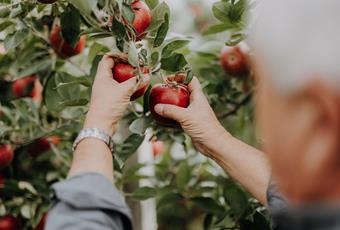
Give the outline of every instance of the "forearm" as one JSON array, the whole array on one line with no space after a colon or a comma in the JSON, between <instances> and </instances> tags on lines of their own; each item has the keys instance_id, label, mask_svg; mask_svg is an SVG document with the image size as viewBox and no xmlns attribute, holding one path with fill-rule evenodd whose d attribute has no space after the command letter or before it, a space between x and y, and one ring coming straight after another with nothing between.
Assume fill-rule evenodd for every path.
<instances>
[{"instance_id":1,"label":"forearm","mask_svg":"<svg viewBox=\"0 0 340 230\"><path fill-rule=\"evenodd\" d=\"M69 177L73 176L73 175L85 172L91 172L98 173L103 175L113 183L113 163L112 154L110 150L106 144L102 141L94 138L87 138L80 142L77 147L76 152L75 150L71 168L69 172Z\"/></svg>"},{"instance_id":2,"label":"forearm","mask_svg":"<svg viewBox=\"0 0 340 230\"><path fill-rule=\"evenodd\" d=\"M227 173L241 184L256 198L263 204L267 205L266 193L270 178L270 167L266 155L262 152L252 147L233 137L225 131L220 133L214 139L214 141L209 141L213 144L207 148L205 148L206 154L216 161Z\"/></svg>"}]
</instances>

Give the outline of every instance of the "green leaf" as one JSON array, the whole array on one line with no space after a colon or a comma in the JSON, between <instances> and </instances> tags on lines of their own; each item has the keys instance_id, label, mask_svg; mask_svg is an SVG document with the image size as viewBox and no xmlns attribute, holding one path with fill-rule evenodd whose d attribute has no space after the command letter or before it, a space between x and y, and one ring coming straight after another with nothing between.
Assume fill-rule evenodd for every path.
<instances>
[{"instance_id":1,"label":"green leaf","mask_svg":"<svg viewBox=\"0 0 340 230\"><path fill-rule=\"evenodd\" d=\"M224 191L224 197L226 201L230 206L232 209L232 211L236 217L240 217L248 207L248 201L246 196L244 192L239 188L235 185L230 184L228 187L227 185Z\"/></svg>"},{"instance_id":2,"label":"green leaf","mask_svg":"<svg viewBox=\"0 0 340 230\"><path fill-rule=\"evenodd\" d=\"M159 60L159 56L160 56L158 52L153 52L151 55L151 61L150 65L153 66L157 65L157 64Z\"/></svg>"},{"instance_id":3,"label":"green leaf","mask_svg":"<svg viewBox=\"0 0 340 230\"><path fill-rule=\"evenodd\" d=\"M182 48L187 45L190 41L189 39L176 38L168 41L166 41L166 44L162 50L162 58L171 56L173 52L177 50Z\"/></svg>"},{"instance_id":4,"label":"green leaf","mask_svg":"<svg viewBox=\"0 0 340 230\"><path fill-rule=\"evenodd\" d=\"M173 204L180 201L184 199L184 198L180 193L176 193L172 192L170 193L168 193L160 197L160 198L157 203L157 209L160 208L161 208L169 204Z\"/></svg>"},{"instance_id":5,"label":"green leaf","mask_svg":"<svg viewBox=\"0 0 340 230\"><path fill-rule=\"evenodd\" d=\"M68 100L60 102L59 105L60 106L64 107L69 106L83 106L87 104L88 104L89 101L86 99L70 99L72 100Z\"/></svg>"},{"instance_id":6,"label":"green leaf","mask_svg":"<svg viewBox=\"0 0 340 230\"><path fill-rule=\"evenodd\" d=\"M66 42L67 43L71 45L73 47L76 45L79 40L80 36L80 20L81 20L79 11L74 7L70 4L61 15L61 16L60 20L61 24L62 35Z\"/></svg>"},{"instance_id":7,"label":"green leaf","mask_svg":"<svg viewBox=\"0 0 340 230\"><path fill-rule=\"evenodd\" d=\"M184 82L184 84L189 85L192 80L194 76L194 74L192 70L189 70L187 73L186 78Z\"/></svg>"},{"instance_id":8,"label":"green leaf","mask_svg":"<svg viewBox=\"0 0 340 230\"><path fill-rule=\"evenodd\" d=\"M63 108L59 106L59 101L63 100L62 99L57 90L55 89L57 85L55 78L55 75L49 77L47 82L44 88L43 94L44 102L49 111L54 111L58 112L62 110Z\"/></svg>"},{"instance_id":9,"label":"green leaf","mask_svg":"<svg viewBox=\"0 0 340 230\"><path fill-rule=\"evenodd\" d=\"M131 5L124 3L123 2L122 10L122 14L124 19L126 19L131 25L133 22L135 17L135 13L133 11L131 7Z\"/></svg>"},{"instance_id":10,"label":"green leaf","mask_svg":"<svg viewBox=\"0 0 340 230\"><path fill-rule=\"evenodd\" d=\"M146 200L150 198L155 197L157 194L157 190L155 188L147 187L142 187L133 192L132 196L134 199L141 200Z\"/></svg>"},{"instance_id":11,"label":"green leaf","mask_svg":"<svg viewBox=\"0 0 340 230\"><path fill-rule=\"evenodd\" d=\"M159 47L164 41L168 32L169 28L169 18L168 14L166 14L164 20L164 21L158 29L154 42L153 46L155 47Z\"/></svg>"},{"instance_id":12,"label":"green leaf","mask_svg":"<svg viewBox=\"0 0 340 230\"><path fill-rule=\"evenodd\" d=\"M139 118L133 121L129 127L129 130L133 133L141 135L145 135L144 134L146 130L149 126L152 121L153 120L148 117L141 117L143 118Z\"/></svg>"},{"instance_id":13,"label":"green leaf","mask_svg":"<svg viewBox=\"0 0 340 230\"><path fill-rule=\"evenodd\" d=\"M242 18L246 10L247 6L247 1L245 0L239 0L237 3L231 6L229 12L228 11L228 16L230 20L230 21L235 22L239 22Z\"/></svg>"},{"instance_id":14,"label":"green leaf","mask_svg":"<svg viewBox=\"0 0 340 230\"><path fill-rule=\"evenodd\" d=\"M160 4L152 10L152 21L150 26L148 27L147 32L151 32L156 31L159 27L164 21L165 17L165 15L169 15L170 17L170 9L168 5L164 2L163 2Z\"/></svg>"},{"instance_id":15,"label":"green leaf","mask_svg":"<svg viewBox=\"0 0 340 230\"><path fill-rule=\"evenodd\" d=\"M161 68L164 70L174 72L180 71L183 67L187 65L187 62L183 54L174 54L171 56L166 58L162 58L161 61Z\"/></svg>"},{"instance_id":16,"label":"green leaf","mask_svg":"<svg viewBox=\"0 0 340 230\"><path fill-rule=\"evenodd\" d=\"M235 24L227 23L223 23L221 24L213 25L208 28L208 29L203 32L203 35L209 35L218 33L223 32L227 30L234 29L236 28L236 25Z\"/></svg>"},{"instance_id":17,"label":"green leaf","mask_svg":"<svg viewBox=\"0 0 340 230\"><path fill-rule=\"evenodd\" d=\"M246 38L246 35L242 33L236 33L235 35L234 33L226 43L227 46L234 46L238 44Z\"/></svg>"},{"instance_id":18,"label":"green leaf","mask_svg":"<svg viewBox=\"0 0 340 230\"><path fill-rule=\"evenodd\" d=\"M135 44L132 40L129 44L128 59L129 64L130 64L135 67L139 66L139 58L137 49Z\"/></svg>"},{"instance_id":19,"label":"green leaf","mask_svg":"<svg viewBox=\"0 0 340 230\"><path fill-rule=\"evenodd\" d=\"M225 209L221 206L214 200L212 198L202 197L197 197L189 199L193 202L193 203L208 213L214 214L220 216L224 214L225 213Z\"/></svg>"},{"instance_id":20,"label":"green leaf","mask_svg":"<svg viewBox=\"0 0 340 230\"><path fill-rule=\"evenodd\" d=\"M6 6L2 7L0 9L0 18L4 18L8 16L9 16L9 15L11 12L10 8Z\"/></svg>"},{"instance_id":21,"label":"green leaf","mask_svg":"<svg viewBox=\"0 0 340 230\"><path fill-rule=\"evenodd\" d=\"M11 49L13 49L17 47L21 42L23 42L28 35L29 33L27 29L23 29L18 31L17 31L11 34L7 35L4 41L4 44L7 51Z\"/></svg>"},{"instance_id":22,"label":"green leaf","mask_svg":"<svg viewBox=\"0 0 340 230\"><path fill-rule=\"evenodd\" d=\"M223 22L230 23L230 20L228 14L230 7L231 6L229 2L224 1L220 1L213 4L212 10L215 17L219 20Z\"/></svg>"},{"instance_id":23,"label":"green leaf","mask_svg":"<svg viewBox=\"0 0 340 230\"><path fill-rule=\"evenodd\" d=\"M116 39L121 40L122 40L126 39L127 35L126 29L124 25L118 20L114 17L113 16L111 29L113 34L115 35Z\"/></svg>"},{"instance_id":24,"label":"green leaf","mask_svg":"<svg viewBox=\"0 0 340 230\"><path fill-rule=\"evenodd\" d=\"M104 55L96 55L92 63L92 65L90 71L90 76L89 76L92 80L93 82L93 78L94 79L97 72L98 66L100 61L102 60L103 56Z\"/></svg>"},{"instance_id":25,"label":"green leaf","mask_svg":"<svg viewBox=\"0 0 340 230\"><path fill-rule=\"evenodd\" d=\"M10 21L5 21L1 23L0 26L0 32L1 32L7 28L8 27L14 24Z\"/></svg>"},{"instance_id":26,"label":"green leaf","mask_svg":"<svg viewBox=\"0 0 340 230\"><path fill-rule=\"evenodd\" d=\"M150 9L154 9L159 3L159 0L145 0L146 4L148 5Z\"/></svg>"},{"instance_id":27,"label":"green leaf","mask_svg":"<svg viewBox=\"0 0 340 230\"><path fill-rule=\"evenodd\" d=\"M176 182L177 186L180 190L180 191L184 191L191 178L191 175L190 168L187 162L186 161L182 161L179 166L178 169L176 178Z\"/></svg>"},{"instance_id":28,"label":"green leaf","mask_svg":"<svg viewBox=\"0 0 340 230\"><path fill-rule=\"evenodd\" d=\"M110 50L105 46L96 42L94 42L90 49L88 56L88 61L89 63L93 63L94 60L96 56L99 52L109 52Z\"/></svg>"},{"instance_id":29,"label":"green leaf","mask_svg":"<svg viewBox=\"0 0 340 230\"><path fill-rule=\"evenodd\" d=\"M26 190L33 194L37 194L37 192L35 188L28 182L23 181L19 181L18 184L18 188L22 190Z\"/></svg>"},{"instance_id":30,"label":"green leaf","mask_svg":"<svg viewBox=\"0 0 340 230\"><path fill-rule=\"evenodd\" d=\"M132 154L134 154L142 143L145 137L137 134L133 134L129 136L120 147L120 148L118 151L118 155L124 163Z\"/></svg>"},{"instance_id":31,"label":"green leaf","mask_svg":"<svg viewBox=\"0 0 340 230\"><path fill-rule=\"evenodd\" d=\"M44 60L35 63L31 63L33 64L27 68L26 68L22 71L21 71L17 77L18 78L24 77L27 76L34 74L35 74L40 71L44 70L48 68L51 68L52 62L52 60Z\"/></svg>"},{"instance_id":32,"label":"green leaf","mask_svg":"<svg viewBox=\"0 0 340 230\"><path fill-rule=\"evenodd\" d=\"M69 2L81 12L86 15L90 15L93 9L95 9L97 4L98 0L68 0L68 2Z\"/></svg>"}]
</instances>

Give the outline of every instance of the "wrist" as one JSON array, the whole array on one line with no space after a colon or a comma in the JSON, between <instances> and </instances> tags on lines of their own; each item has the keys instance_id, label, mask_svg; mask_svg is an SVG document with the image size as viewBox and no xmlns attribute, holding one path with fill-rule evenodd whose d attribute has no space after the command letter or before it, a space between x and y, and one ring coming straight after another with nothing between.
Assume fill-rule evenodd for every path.
<instances>
[{"instance_id":1,"label":"wrist","mask_svg":"<svg viewBox=\"0 0 340 230\"><path fill-rule=\"evenodd\" d=\"M91 111L90 110L86 116L83 129L84 128L97 128L109 135L111 136L114 134L115 130L116 123L114 122L109 118L96 113L94 113Z\"/></svg>"},{"instance_id":2,"label":"wrist","mask_svg":"<svg viewBox=\"0 0 340 230\"><path fill-rule=\"evenodd\" d=\"M204 148L205 154L214 159L218 158L220 156L218 156L221 152L220 150L224 148L225 143L230 142L235 138L227 131L225 129L223 126L220 125L214 129L213 128L214 132L208 134L207 137L204 142Z\"/></svg>"}]
</instances>

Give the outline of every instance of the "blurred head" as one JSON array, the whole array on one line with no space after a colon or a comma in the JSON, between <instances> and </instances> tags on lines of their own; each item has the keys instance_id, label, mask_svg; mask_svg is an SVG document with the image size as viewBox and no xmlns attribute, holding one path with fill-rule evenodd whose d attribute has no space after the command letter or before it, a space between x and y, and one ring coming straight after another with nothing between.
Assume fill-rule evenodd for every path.
<instances>
[{"instance_id":1,"label":"blurred head","mask_svg":"<svg viewBox=\"0 0 340 230\"><path fill-rule=\"evenodd\" d=\"M258 83L257 106L257 118L264 142L264 147L272 162L273 172L282 191L294 202L320 201L340 199L340 186L338 182L340 174L340 35L340 1L336 0L323 1L319 0L263 0L258 7L256 23L252 27L250 38L250 44L254 53L254 65Z\"/></svg>"}]
</instances>

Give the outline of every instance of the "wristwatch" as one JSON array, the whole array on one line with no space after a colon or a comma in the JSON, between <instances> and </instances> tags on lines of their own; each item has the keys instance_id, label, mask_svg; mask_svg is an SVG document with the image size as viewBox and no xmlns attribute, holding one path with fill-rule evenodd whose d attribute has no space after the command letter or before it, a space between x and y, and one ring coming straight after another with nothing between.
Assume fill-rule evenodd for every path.
<instances>
[{"instance_id":1,"label":"wristwatch","mask_svg":"<svg viewBox=\"0 0 340 230\"><path fill-rule=\"evenodd\" d=\"M101 130L97 128L87 128L82 130L81 130L79 134L75 140L72 147L72 151L75 151L79 143L83 140L87 138L93 138L98 139L104 142L109 148L113 155L114 151L114 143L112 137L106 133Z\"/></svg>"}]
</instances>

